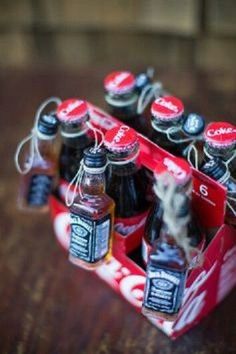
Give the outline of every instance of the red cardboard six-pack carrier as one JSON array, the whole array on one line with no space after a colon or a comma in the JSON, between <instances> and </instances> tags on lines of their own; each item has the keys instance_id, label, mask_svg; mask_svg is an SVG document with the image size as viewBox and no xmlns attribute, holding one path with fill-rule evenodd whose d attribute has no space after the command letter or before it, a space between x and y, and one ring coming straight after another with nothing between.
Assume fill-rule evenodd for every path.
<instances>
[{"instance_id":1,"label":"red cardboard six-pack carrier","mask_svg":"<svg viewBox=\"0 0 236 354\"><path fill-rule=\"evenodd\" d=\"M205 316L225 297L236 284L236 229L223 223L226 205L226 189L220 184L193 168L193 191L192 195L193 207L202 225L208 229L217 229L216 233L212 240L205 249L203 264L191 270L188 276L182 307L175 322L160 320L149 320L174 340L199 322ZM116 219L112 255L111 259L94 272L140 312L143 296L145 280L145 271L141 263L135 261L134 253L140 252L145 222L147 213L127 221ZM68 208L58 199L53 194L50 198L50 206L56 238L59 243L66 251L69 247L70 225L70 219ZM142 135L138 134L140 148L139 161L143 167L151 171L164 159L168 159L169 153L162 149ZM104 132L123 123L93 105L89 104L90 119L92 124ZM66 182L60 181L59 187L61 194L65 193L67 186Z\"/></svg>"}]
</instances>

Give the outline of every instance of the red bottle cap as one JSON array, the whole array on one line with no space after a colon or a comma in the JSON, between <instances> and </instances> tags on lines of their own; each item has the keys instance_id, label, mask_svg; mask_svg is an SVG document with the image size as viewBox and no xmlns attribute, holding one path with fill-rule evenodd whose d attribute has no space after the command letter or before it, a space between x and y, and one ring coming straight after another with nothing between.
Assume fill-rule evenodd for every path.
<instances>
[{"instance_id":1,"label":"red bottle cap","mask_svg":"<svg viewBox=\"0 0 236 354\"><path fill-rule=\"evenodd\" d=\"M104 80L104 87L106 91L112 94L123 94L128 93L134 89L136 82L134 75L127 71L116 71L118 72L113 72L106 76Z\"/></svg>"},{"instance_id":2,"label":"red bottle cap","mask_svg":"<svg viewBox=\"0 0 236 354\"><path fill-rule=\"evenodd\" d=\"M164 97L160 97L156 99L153 103L151 107L151 113L153 117L160 120L165 121L177 120L180 116L181 117L184 112L184 107L182 101L177 98L173 96L166 96Z\"/></svg>"},{"instance_id":3,"label":"red bottle cap","mask_svg":"<svg viewBox=\"0 0 236 354\"><path fill-rule=\"evenodd\" d=\"M236 142L236 126L230 123L226 122L213 122L209 124L208 125L204 133L204 138L207 143L213 146L225 148L234 145Z\"/></svg>"},{"instance_id":4,"label":"red bottle cap","mask_svg":"<svg viewBox=\"0 0 236 354\"><path fill-rule=\"evenodd\" d=\"M125 152L131 150L136 146L138 142L138 138L137 134L134 129L131 128L125 125L122 125L118 127L115 127L107 131L105 135L104 144L109 151L118 153L121 152Z\"/></svg>"},{"instance_id":5,"label":"red bottle cap","mask_svg":"<svg viewBox=\"0 0 236 354\"><path fill-rule=\"evenodd\" d=\"M172 157L165 157L162 162L159 163L156 167L154 172L157 177L166 172L168 172L175 180L178 185L183 185L189 181L189 180L192 176L192 172L191 168L189 164L186 160L182 158Z\"/></svg>"},{"instance_id":6,"label":"red bottle cap","mask_svg":"<svg viewBox=\"0 0 236 354\"><path fill-rule=\"evenodd\" d=\"M60 122L69 124L72 123L81 123L85 121L87 117L88 111L88 107L86 101L74 98L75 99L68 99L64 101L58 106L56 114Z\"/></svg>"}]
</instances>

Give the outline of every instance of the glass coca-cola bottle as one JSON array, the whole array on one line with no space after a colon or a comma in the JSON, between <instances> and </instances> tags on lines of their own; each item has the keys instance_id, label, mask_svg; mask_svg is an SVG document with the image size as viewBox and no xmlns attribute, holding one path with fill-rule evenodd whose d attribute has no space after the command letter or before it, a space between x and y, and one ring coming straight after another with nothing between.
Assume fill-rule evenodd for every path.
<instances>
[{"instance_id":1,"label":"glass coca-cola bottle","mask_svg":"<svg viewBox=\"0 0 236 354\"><path fill-rule=\"evenodd\" d=\"M137 83L135 76L131 72L127 71L117 71L111 73L105 77L104 82L105 96L105 100L108 106L110 113L115 117L119 119L129 126L130 126L142 134L146 135L150 132L149 122L143 114L137 114L137 106L140 92L143 88L145 84L146 86L150 80L146 75L145 79L144 81L144 77L139 77Z\"/></svg>"},{"instance_id":2,"label":"glass coca-cola bottle","mask_svg":"<svg viewBox=\"0 0 236 354\"><path fill-rule=\"evenodd\" d=\"M86 123L89 119L89 115L88 108L86 101L75 98L63 101L59 106L56 113L59 121L61 122L61 127L62 145L59 158L59 170L60 178L68 182L70 182L75 175L79 167L80 161L83 156L83 150L92 144L92 138L89 137L87 133L88 129Z\"/></svg>"},{"instance_id":3,"label":"glass coca-cola bottle","mask_svg":"<svg viewBox=\"0 0 236 354\"><path fill-rule=\"evenodd\" d=\"M171 96L158 97L152 104L151 109L151 116L152 114L151 122L153 130L152 133L151 140L159 146L164 149L173 154L178 156L182 156L184 149L188 146L189 142L179 144L175 142L171 141L170 134L173 139L178 140L183 138L183 135L181 131L182 122L184 117L184 107L182 102L178 98Z\"/></svg>"},{"instance_id":4,"label":"glass coca-cola bottle","mask_svg":"<svg viewBox=\"0 0 236 354\"><path fill-rule=\"evenodd\" d=\"M236 180L232 177L228 167L221 158L215 157L206 162L202 168L202 172L209 176L223 185L227 188L227 200L226 207L225 222L231 225L236 226Z\"/></svg>"},{"instance_id":5,"label":"glass coca-cola bottle","mask_svg":"<svg viewBox=\"0 0 236 354\"><path fill-rule=\"evenodd\" d=\"M154 172L155 180L158 182L159 177L166 171L173 177L177 186L177 189L179 192L185 194L191 201L192 185L192 172L189 164L184 159L175 157L165 157L163 161L158 164ZM163 223L163 205L162 196L156 194L156 198L150 210L146 221L144 233L142 241L142 257L145 265L147 264L148 258L152 249L154 242L159 238L161 230ZM193 247L203 247L204 239L203 235L203 231L200 226L195 215L192 211L190 211L191 217L187 225L188 229L188 236L191 237L190 244ZM155 193L158 191L154 189Z\"/></svg>"},{"instance_id":6,"label":"glass coca-cola bottle","mask_svg":"<svg viewBox=\"0 0 236 354\"><path fill-rule=\"evenodd\" d=\"M154 243L147 265L147 271L142 312L145 316L170 321L175 321L182 303L189 264L187 255L188 245L188 219L190 218L189 211L189 198L176 190L170 199L168 189L165 202L163 206L164 212L164 221L162 225L159 238ZM177 201L177 197L181 202Z\"/></svg>"},{"instance_id":7,"label":"glass coca-cola bottle","mask_svg":"<svg viewBox=\"0 0 236 354\"><path fill-rule=\"evenodd\" d=\"M139 144L136 132L131 128L125 125L121 125L110 130L105 134L104 144L108 151L109 167L108 165L107 193L112 197L116 204L116 212L115 210L116 222L128 219L133 220L135 225L141 219L148 208L149 204L146 199L147 182L144 171L137 163L137 159L139 152Z\"/></svg>"},{"instance_id":8,"label":"glass coca-cola bottle","mask_svg":"<svg viewBox=\"0 0 236 354\"><path fill-rule=\"evenodd\" d=\"M226 122L211 122L206 128L204 134L204 154L200 169L204 169L204 164L208 162L209 160L217 158L221 159L228 167L231 175L236 180L236 126L230 123Z\"/></svg>"},{"instance_id":9,"label":"glass coca-cola bottle","mask_svg":"<svg viewBox=\"0 0 236 354\"><path fill-rule=\"evenodd\" d=\"M31 138L31 149L25 156L24 170L18 171L22 174L20 184L18 199L18 205L21 210L43 212L48 211L48 199L54 185L57 165L57 159L54 142L58 128L58 121L53 114L42 114L39 118L37 125L34 129Z\"/></svg>"},{"instance_id":10,"label":"glass coca-cola bottle","mask_svg":"<svg viewBox=\"0 0 236 354\"><path fill-rule=\"evenodd\" d=\"M83 172L81 182L79 188L79 192L75 198L70 208L71 226L71 234L69 252L69 259L73 264L91 271L108 260L111 255L111 247L113 230L114 216L114 211L115 203L105 192L105 172L107 160L105 150L101 148L97 149L92 148L88 148L84 151L83 166Z\"/></svg>"}]
</instances>

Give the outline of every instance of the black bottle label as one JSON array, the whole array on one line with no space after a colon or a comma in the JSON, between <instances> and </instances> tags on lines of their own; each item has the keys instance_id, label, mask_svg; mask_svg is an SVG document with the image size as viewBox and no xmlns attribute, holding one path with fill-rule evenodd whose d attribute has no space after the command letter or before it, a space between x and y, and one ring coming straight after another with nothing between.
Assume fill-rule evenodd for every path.
<instances>
[{"instance_id":1,"label":"black bottle label","mask_svg":"<svg viewBox=\"0 0 236 354\"><path fill-rule=\"evenodd\" d=\"M28 196L27 200L28 200L29 205L36 206L42 206L47 204L48 202L48 198L52 188L52 184L53 178L52 176L44 175L33 175L30 182Z\"/></svg>"},{"instance_id":2,"label":"black bottle label","mask_svg":"<svg viewBox=\"0 0 236 354\"><path fill-rule=\"evenodd\" d=\"M186 278L186 271L181 272L173 270L151 266L149 266L147 272L147 276L145 292L144 297L144 303L145 307L155 311L171 314L174 314L178 312L180 308L183 296Z\"/></svg>"},{"instance_id":3,"label":"black bottle label","mask_svg":"<svg viewBox=\"0 0 236 354\"><path fill-rule=\"evenodd\" d=\"M111 215L109 214L103 218L99 220L92 220L91 218L71 213L71 231L70 250L70 254L75 257L85 261L92 263L97 261L101 259L106 255L109 250L109 241L111 222Z\"/></svg>"}]
</instances>

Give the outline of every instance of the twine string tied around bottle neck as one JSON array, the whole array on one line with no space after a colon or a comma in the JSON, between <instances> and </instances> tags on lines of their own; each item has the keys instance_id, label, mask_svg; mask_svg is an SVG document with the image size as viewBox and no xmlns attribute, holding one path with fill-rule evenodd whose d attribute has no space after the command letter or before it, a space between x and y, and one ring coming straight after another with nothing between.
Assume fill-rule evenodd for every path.
<instances>
[{"instance_id":1,"label":"twine string tied around bottle neck","mask_svg":"<svg viewBox=\"0 0 236 354\"><path fill-rule=\"evenodd\" d=\"M54 97L50 97L41 103L41 104L38 108L35 114L33 127L29 135L24 138L18 145L15 154L15 165L18 172L23 175L27 174L31 169L32 168L35 157L36 155L39 159L43 160L39 150L38 141L39 138L46 140L51 138L39 132L38 127L39 120L41 115L43 111L49 104L54 103L58 106L61 102L60 98ZM23 149L23 148L28 142L29 144L29 155L28 160L25 162L23 168L20 163L20 155Z\"/></svg>"}]
</instances>

